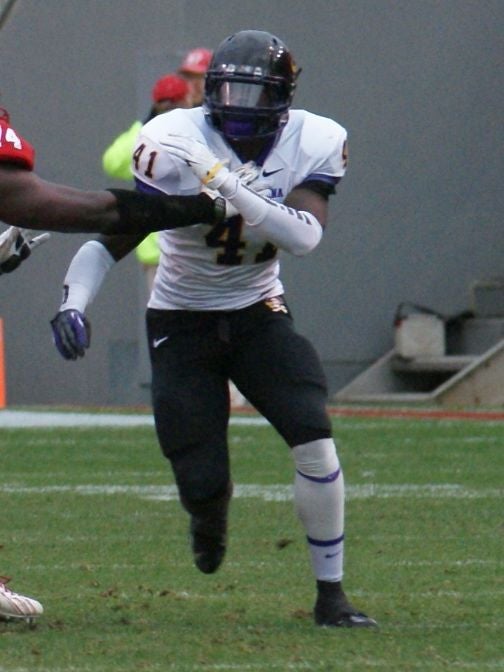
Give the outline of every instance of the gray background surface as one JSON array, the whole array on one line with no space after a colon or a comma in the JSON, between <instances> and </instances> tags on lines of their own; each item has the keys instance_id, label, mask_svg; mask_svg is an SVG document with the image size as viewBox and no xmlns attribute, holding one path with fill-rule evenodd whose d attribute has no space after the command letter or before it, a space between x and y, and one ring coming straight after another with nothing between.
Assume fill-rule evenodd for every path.
<instances>
[{"instance_id":1,"label":"gray background surface","mask_svg":"<svg viewBox=\"0 0 504 672\"><path fill-rule=\"evenodd\" d=\"M160 75L174 69L187 49L197 46L215 47L229 33L245 28L269 30L287 42L302 70L294 106L334 118L349 130L350 169L331 204L331 220L322 245L305 259L283 258L283 279L299 330L312 339L321 355L333 393L392 346L392 319L398 302L415 301L451 315L470 307L470 287L473 280L503 275L503 187L502 116L504 93L502 69L504 4L501 0L284 0L237 3L226 0L18 0L0 39L0 103L9 109L15 127L37 147L37 172L46 179L91 189L125 184L111 182L101 172L101 153L116 135L148 111L151 84ZM93 344L83 361L64 362L52 346L49 321L59 306L61 282L70 259L86 237L52 234L52 240L15 274L1 277L0 314L4 320L9 403L134 404L146 402L142 314L145 301L143 277L133 255L114 268L88 314L93 324Z\"/></svg>"}]
</instances>

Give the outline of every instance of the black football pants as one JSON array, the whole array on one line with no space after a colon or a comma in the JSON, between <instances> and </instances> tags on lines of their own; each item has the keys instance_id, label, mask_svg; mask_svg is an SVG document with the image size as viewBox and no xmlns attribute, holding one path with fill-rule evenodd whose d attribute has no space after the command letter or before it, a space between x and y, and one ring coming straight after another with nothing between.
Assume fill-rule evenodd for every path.
<instances>
[{"instance_id":1,"label":"black football pants","mask_svg":"<svg viewBox=\"0 0 504 672\"><path fill-rule=\"evenodd\" d=\"M244 309L233 311L189 311L148 309L146 319L152 370L152 396L156 429L162 452L170 460L181 496L194 501L209 499L224 491L230 479L227 432L230 409L228 380L232 380L243 395L272 425L291 447L331 436L330 420L326 410L327 384L318 356L309 341L294 330L292 318L281 300L260 302Z\"/></svg>"}]
</instances>

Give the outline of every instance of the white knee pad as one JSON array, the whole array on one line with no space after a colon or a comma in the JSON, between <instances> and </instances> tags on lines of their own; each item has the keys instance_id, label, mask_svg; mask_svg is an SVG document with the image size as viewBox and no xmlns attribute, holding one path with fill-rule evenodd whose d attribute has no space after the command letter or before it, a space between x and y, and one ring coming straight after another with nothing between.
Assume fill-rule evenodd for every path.
<instances>
[{"instance_id":1,"label":"white knee pad","mask_svg":"<svg viewBox=\"0 0 504 672\"><path fill-rule=\"evenodd\" d=\"M327 438L314 441L294 447L292 451L297 471L302 475L310 479L317 481L325 481L328 479L332 480L337 477L340 467L335 444L332 438Z\"/></svg>"}]
</instances>

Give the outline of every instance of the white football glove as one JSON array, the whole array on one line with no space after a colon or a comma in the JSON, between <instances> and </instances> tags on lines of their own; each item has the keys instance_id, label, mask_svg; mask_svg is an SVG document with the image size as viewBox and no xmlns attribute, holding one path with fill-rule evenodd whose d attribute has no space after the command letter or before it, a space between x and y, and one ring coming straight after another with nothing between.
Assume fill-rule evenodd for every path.
<instances>
[{"instance_id":1,"label":"white football glove","mask_svg":"<svg viewBox=\"0 0 504 672\"><path fill-rule=\"evenodd\" d=\"M250 185L257 179L261 172L261 167L257 166L254 161L249 161L239 166L232 171L235 175L239 177L243 184Z\"/></svg>"},{"instance_id":2,"label":"white football glove","mask_svg":"<svg viewBox=\"0 0 504 672\"><path fill-rule=\"evenodd\" d=\"M47 233L43 233L31 238L33 232L29 230L11 226L0 235L0 274L12 272L26 259L30 256L32 250L48 240L51 234Z\"/></svg>"},{"instance_id":3,"label":"white football glove","mask_svg":"<svg viewBox=\"0 0 504 672\"><path fill-rule=\"evenodd\" d=\"M221 162L205 144L200 141L190 137L172 134L167 134L164 139L160 142L167 150L170 154L179 158L186 162L200 181L211 189L218 189L226 179L230 172L226 167L224 161Z\"/></svg>"},{"instance_id":4,"label":"white football glove","mask_svg":"<svg viewBox=\"0 0 504 672\"><path fill-rule=\"evenodd\" d=\"M240 165L231 172L239 178L243 184L247 185L257 193L265 197L270 196L270 188L263 183L256 181L261 172L261 167L257 166L254 161L250 161ZM226 219L238 215L239 213L235 206L230 203L231 202L224 198L226 210ZM202 184L201 192L206 194L214 199L220 196L220 192L214 189L211 189Z\"/></svg>"}]
</instances>

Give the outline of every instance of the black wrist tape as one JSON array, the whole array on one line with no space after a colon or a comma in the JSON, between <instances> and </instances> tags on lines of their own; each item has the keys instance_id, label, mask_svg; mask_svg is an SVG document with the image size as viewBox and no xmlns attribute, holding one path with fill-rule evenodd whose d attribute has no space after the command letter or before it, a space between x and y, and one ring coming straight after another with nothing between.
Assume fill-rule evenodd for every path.
<instances>
[{"instance_id":1,"label":"black wrist tape","mask_svg":"<svg viewBox=\"0 0 504 672\"><path fill-rule=\"evenodd\" d=\"M222 209L217 207L219 199L214 200L206 194L200 194L193 196L181 196L157 194L147 194L121 189L108 189L116 198L120 221L107 227L106 234L131 234L142 233L146 234L151 232L179 228L200 223L215 224L222 216Z\"/></svg>"}]
</instances>

